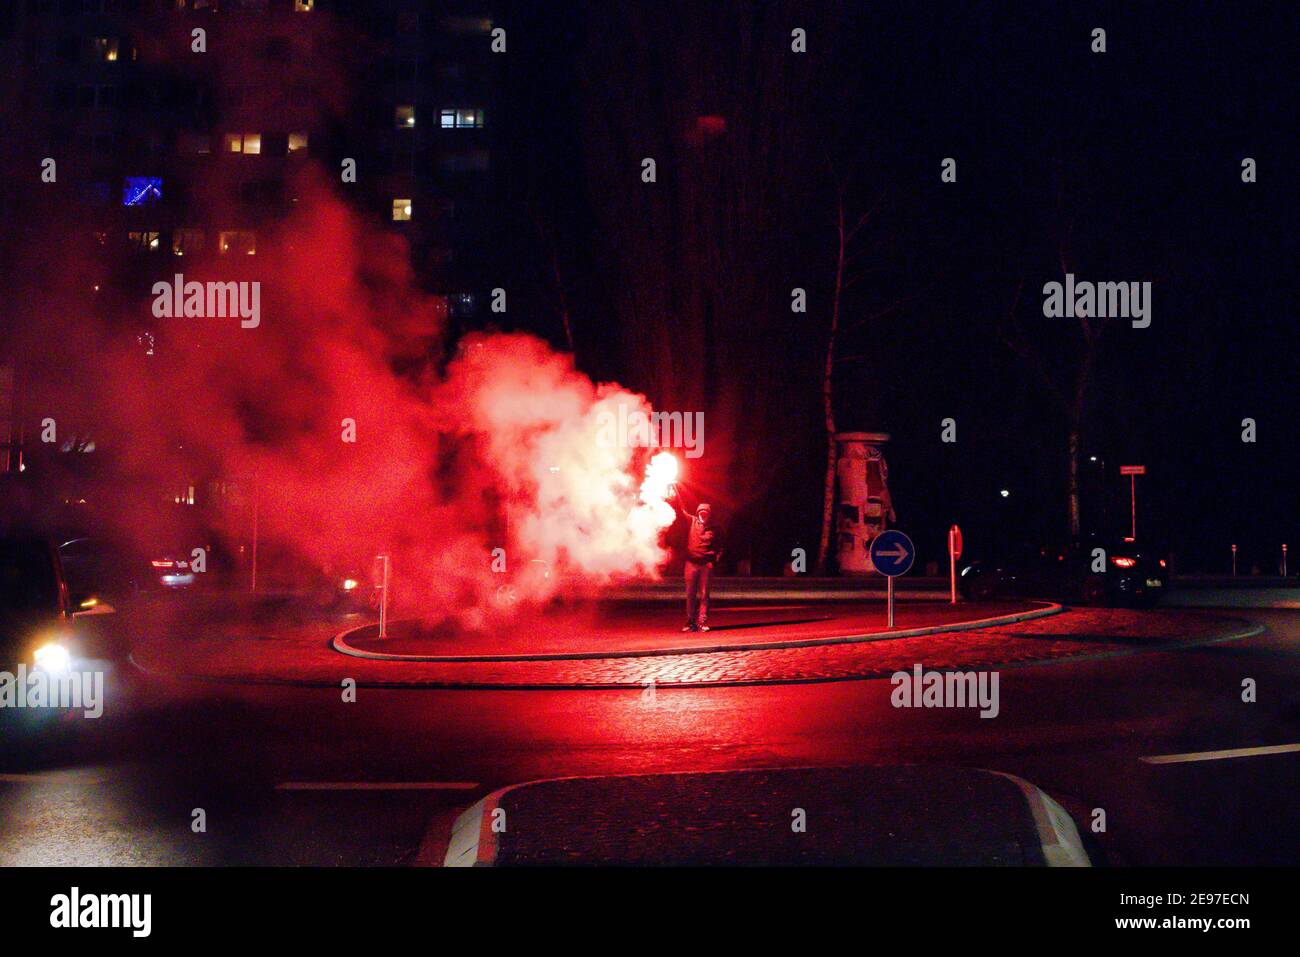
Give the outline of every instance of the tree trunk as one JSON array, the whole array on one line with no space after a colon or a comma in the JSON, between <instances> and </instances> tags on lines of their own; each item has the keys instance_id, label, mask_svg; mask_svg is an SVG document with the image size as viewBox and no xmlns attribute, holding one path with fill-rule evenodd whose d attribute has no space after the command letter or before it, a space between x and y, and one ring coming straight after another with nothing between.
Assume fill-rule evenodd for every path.
<instances>
[{"instance_id":1,"label":"tree trunk","mask_svg":"<svg viewBox=\"0 0 1300 957\"><path fill-rule=\"evenodd\" d=\"M1067 489L1069 531L1071 540L1076 541L1080 538L1081 522L1079 479L1081 437L1088 394L1097 353L1097 340L1095 331L1084 321L1085 348L1074 387L1072 401L1067 410L1069 431L1068 438Z\"/></svg>"},{"instance_id":2,"label":"tree trunk","mask_svg":"<svg viewBox=\"0 0 1300 957\"><path fill-rule=\"evenodd\" d=\"M834 513L834 501L836 474L836 430L833 399L833 376L835 361L835 347L839 324L845 265L846 242L844 202L842 196L837 211L838 242L836 272L833 294L832 310L822 382L822 398L827 447L827 458L824 479L822 524L816 566L818 574L824 573L827 566Z\"/></svg>"},{"instance_id":3,"label":"tree trunk","mask_svg":"<svg viewBox=\"0 0 1300 957\"><path fill-rule=\"evenodd\" d=\"M1079 462L1080 430L1078 417L1072 416L1069 428L1068 445L1068 471L1067 492L1070 539L1074 541L1079 539L1081 526L1080 515L1079 472Z\"/></svg>"}]
</instances>

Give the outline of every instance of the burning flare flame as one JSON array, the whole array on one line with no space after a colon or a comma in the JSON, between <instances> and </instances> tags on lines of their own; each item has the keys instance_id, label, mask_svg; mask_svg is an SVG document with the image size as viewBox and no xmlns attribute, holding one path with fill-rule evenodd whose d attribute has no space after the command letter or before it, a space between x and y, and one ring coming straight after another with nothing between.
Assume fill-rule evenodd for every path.
<instances>
[{"instance_id":1,"label":"burning flare flame","mask_svg":"<svg viewBox=\"0 0 1300 957\"><path fill-rule=\"evenodd\" d=\"M676 512L674 506L667 500L675 494L674 485L678 477L679 465L677 458L670 452L660 452L651 457L646 466L644 478L639 491L639 504L632 517L634 529L641 522L645 522L645 530L656 534L673 523Z\"/></svg>"}]
</instances>

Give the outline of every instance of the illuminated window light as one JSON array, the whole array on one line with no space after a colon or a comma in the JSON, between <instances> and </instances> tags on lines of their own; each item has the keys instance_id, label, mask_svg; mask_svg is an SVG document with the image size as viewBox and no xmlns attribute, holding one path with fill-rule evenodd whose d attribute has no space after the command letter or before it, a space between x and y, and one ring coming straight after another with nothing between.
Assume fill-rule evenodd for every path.
<instances>
[{"instance_id":1,"label":"illuminated window light","mask_svg":"<svg viewBox=\"0 0 1300 957\"><path fill-rule=\"evenodd\" d=\"M230 230L220 232L218 238L218 249L221 255L236 255L240 254L255 255L256 251L256 237L254 233L248 231Z\"/></svg>"},{"instance_id":2,"label":"illuminated window light","mask_svg":"<svg viewBox=\"0 0 1300 957\"><path fill-rule=\"evenodd\" d=\"M251 154L260 154L261 146L261 133L228 133L223 135L223 152Z\"/></svg>"},{"instance_id":3,"label":"illuminated window light","mask_svg":"<svg viewBox=\"0 0 1300 957\"><path fill-rule=\"evenodd\" d=\"M94 37L91 42L94 59L103 62L117 62L119 54L119 42L117 38L109 37Z\"/></svg>"},{"instance_id":4,"label":"illuminated window light","mask_svg":"<svg viewBox=\"0 0 1300 957\"><path fill-rule=\"evenodd\" d=\"M128 231L128 240L138 249L151 252L156 251L160 246L159 232L149 231Z\"/></svg>"},{"instance_id":5,"label":"illuminated window light","mask_svg":"<svg viewBox=\"0 0 1300 957\"><path fill-rule=\"evenodd\" d=\"M479 109L456 108L454 109L441 109L440 114L440 127L445 128L481 128L484 124L484 112Z\"/></svg>"},{"instance_id":6,"label":"illuminated window light","mask_svg":"<svg viewBox=\"0 0 1300 957\"><path fill-rule=\"evenodd\" d=\"M182 228L174 231L172 239L172 250L175 256L193 255L197 254L202 250L204 243L204 230L189 228Z\"/></svg>"},{"instance_id":7,"label":"illuminated window light","mask_svg":"<svg viewBox=\"0 0 1300 957\"><path fill-rule=\"evenodd\" d=\"M127 206L150 206L156 204L162 197L162 179L158 177L126 177L124 181L122 205Z\"/></svg>"}]
</instances>

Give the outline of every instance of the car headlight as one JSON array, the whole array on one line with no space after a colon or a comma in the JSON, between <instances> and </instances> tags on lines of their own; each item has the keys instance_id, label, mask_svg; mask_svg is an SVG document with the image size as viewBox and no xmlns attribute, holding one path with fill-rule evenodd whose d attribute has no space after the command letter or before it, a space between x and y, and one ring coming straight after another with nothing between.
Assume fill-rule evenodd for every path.
<instances>
[{"instance_id":1,"label":"car headlight","mask_svg":"<svg viewBox=\"0 0 1300 957\"><path fill-rule=\"evenodd\" d=\"M354 579L349 578L342 581L342 590L349 591L356 589L358 585L358 581Z\"/></svg>"},{"instance_id":2,"label":"car headlight","mask_svg":"<svg viewBox=\"0 0 1300 957\"><path fill-rule=\"evenodd\" d=\"M36 667L51 674L63 674L70 670L71 662L71 654L64 645L57 643L48 643L36 649L34 656Z\"/></svg>"}]
</instances>

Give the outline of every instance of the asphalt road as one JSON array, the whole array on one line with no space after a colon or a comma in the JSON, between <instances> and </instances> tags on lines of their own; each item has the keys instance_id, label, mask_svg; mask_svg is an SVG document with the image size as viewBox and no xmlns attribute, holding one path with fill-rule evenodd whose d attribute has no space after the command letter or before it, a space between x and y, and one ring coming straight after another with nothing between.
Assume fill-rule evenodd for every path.
<instances>
[{"instance_id":1,"label":"asphalt road","mask_svg":"<svg viewBox=\"0 0 1300 957\"><path fill-rule=\"evenodd\" d=\"M438 862L443 838L456 809L505 784L555 776L868 763L961 765L1010 772L1032 781L1062 802L1085 827L1104 811L1105 831L1094 835L1108 863L1137 865L1300 864L1296 751L1190 760L1163 756L1298 743L1300 734L1300 611L1250 609L1233 613L1268 626L1261 636L1175 651L1033 665L1001 671L1001 712L990 720L970 710L893 708L888 680L710 688L567 691L465 691L361 688L352 704L336 689L129 681L131 707L38 740L6 733L0 765L0 864L402 864ZM1258 700L1242 702L1244 679L1254 680Z\"/></svg>"}]
</instances>

